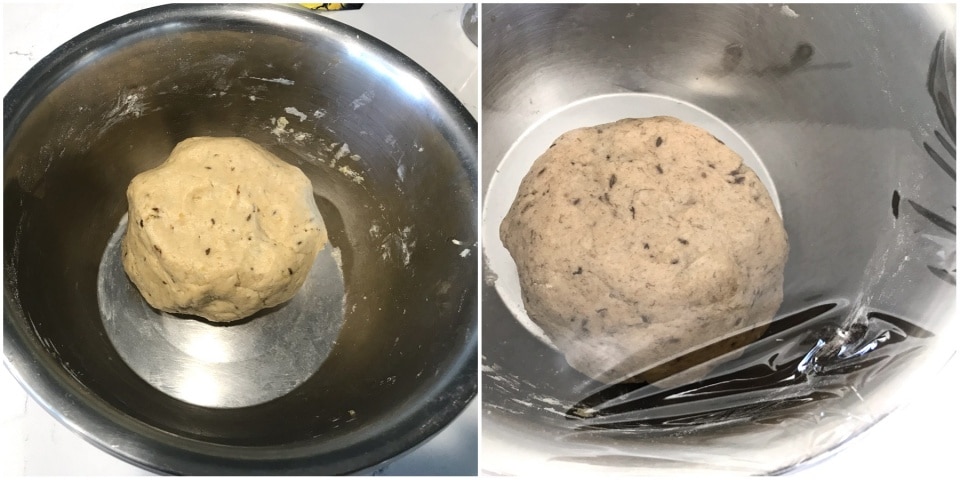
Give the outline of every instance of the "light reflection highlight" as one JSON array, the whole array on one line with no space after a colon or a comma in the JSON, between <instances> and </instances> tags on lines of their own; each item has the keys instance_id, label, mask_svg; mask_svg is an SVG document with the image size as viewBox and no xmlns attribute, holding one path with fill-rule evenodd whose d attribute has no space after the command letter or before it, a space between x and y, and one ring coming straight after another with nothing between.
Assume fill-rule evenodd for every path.
<instances>
[{"instance_id":1,"label":"light reflection highlight","mask_svg":"<svg viewBox=\"0 0 960 480\"><path fill-rule=\"evenodd\" d=\"M409 73L400 70L393 66L388 64L362 47L356 42L351 42L346 44L346 48L349 55L358 60L375 72L389 79L409 96L418 101L426 96L426 90L422 83L416 77Z\"/></svg>"}]
</instances>

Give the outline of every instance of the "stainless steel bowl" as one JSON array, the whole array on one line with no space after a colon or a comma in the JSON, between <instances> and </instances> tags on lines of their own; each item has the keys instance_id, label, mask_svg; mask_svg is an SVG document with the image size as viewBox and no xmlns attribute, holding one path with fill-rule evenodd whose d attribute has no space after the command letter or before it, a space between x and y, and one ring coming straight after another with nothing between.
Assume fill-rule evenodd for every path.
<instances>
[{"instance_id":1,"label":"stainless steel bowl","mask_svg":"<svg viewBox=\"0 0 960 480\"><path fill-rule=\"evenodd\" d=\"M947 5L484 5L482 17L484 249L483 324L483 470L492 473L702 471L765 473L785 471L819 459L879 420L909 397L912 386L931 379L957 347L955 204L955 7ZM571 369L562 356L525 328L522 307L497 235L504 202L509 203L526 166L564 130L627 117L667 113L697 123L738 144L747 161L756 160L781 210L791 245L780 312L758 341L713 364L705 378L671 385L599 384Z\"/></svg>"},{"instance_id":2,"label":"stainless steel bowl","mask_svg":"<svg viewBox=\"0 0 960 480\"><path fill-rule=\"evenodd\" d=\"M136 465L159 472L197 474L327 474L359 471L388 460L429 438L454 418L475 395L477 387L476 213L477 167L477 123L457 100L422 68L378 40L329 19L290 7L247 5L187 5L152 8L105 23L63 45L26 74L4 98L4 362L31 395L57 419L99 447ZM172 317L144 308L111 253L126 210L125 189L132 176L161 162L179 140L199 135L244 136L264 146L309 175L333 244L315 265L316 279L293 301L252 320L225 327Z\"/></svg>"}]
</instances>

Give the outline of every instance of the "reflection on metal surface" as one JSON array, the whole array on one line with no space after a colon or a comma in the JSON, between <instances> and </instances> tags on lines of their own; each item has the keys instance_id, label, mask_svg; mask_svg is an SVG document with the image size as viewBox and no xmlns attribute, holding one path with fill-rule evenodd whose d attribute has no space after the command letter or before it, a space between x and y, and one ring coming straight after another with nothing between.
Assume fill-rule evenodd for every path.
<instances>
[{"instance_id":1,"label":"reflection on metal surface","mask_svg":"<svg viewBox=\"0 0 960 480\"><path fill-rule=\"evenodd\" d=\"M303 286L290 301L237 322L218 324L191 317L179 316L155 310L148 305L124 273L120 252L120 243L126 230L127 221L125 216L105 249L98 277L98 299L106 333L123 360L143 379L164 393L191 404L209 407L234 408L259 404L287 394L312 375L331 352L344 322L344 283L341 267L336 260L333 247L328 243L318 256Z\"/></svg>"},{"instance_id":2,"label":"reflection on metal surface","mask_svg":"<svg viewBox=\"0 0 960 480\"><path fill-rule=\"evenodd\" d=\"M927 91L936 109L940 124L933 132L941 150L932 146L930 141L923 141L923 147L927 154L946 176L956 182L956 93L954 89L956 84L956 56L954 42L947 42L947 31L940 35L932 54L927 80ZM935 263L927 265L928 270L936 277L952 285L956 286L956 205L952 205L952 212L946 213L952 220L933 212L912 200L907 199L915 211L948 234L950 238L946 238L930 233L923 235L943 247L942 253ZM941 133L941 129L946 131L949 140Z\"/></svg>"},{"instance_id":3,"label":"reflection on metal surface","mask_svg":"<svg viewBox=\"0 0 960 480\"><path fill-rule=\"evenodd\" d=\"M464 33L473 44L477 46L478 40L478 11L477 4L464 4L461 14L461 27Z\"/></svg>"},{"instance_id":4,"label":"reflection on metal surface","mask_svg":"<svg viewBox=\"0 0 960 480\"><path fill-rule=\"evenodd\" d=\"M415 77L408 72L399 69L388 64L357 43L346 43L346 51L352 57L361 62L371 70L385 77L401 89L414 100L419 100L423 98L425 94L425 89L421 80Z\"/></svg>"},{"instance_id":5,"label":"reflection on metal surface","mask_svg":"<svg viewBox=\"0 0 960 480\"><path fill-rule=\"evenodd\" d=\"M201 365L190 365L183 368L182 374L179 379L179 383L173 392L175 397L195 405L214 406L221 406L226 395L221 391L220 385L223 380L217 378L212 371ZM166 387L167 384L159 383L160 387Z\"/></svg>"}]
</instances>

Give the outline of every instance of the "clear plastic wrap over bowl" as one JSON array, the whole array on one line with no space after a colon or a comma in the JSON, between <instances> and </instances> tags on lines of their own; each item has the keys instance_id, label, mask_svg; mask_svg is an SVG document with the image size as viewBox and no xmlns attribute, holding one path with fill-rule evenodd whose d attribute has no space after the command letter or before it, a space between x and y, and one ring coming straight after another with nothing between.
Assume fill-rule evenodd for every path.
<instances>
[{"instance_id":1,"label":"clear plastic wrap over bowl","mask_svg":"<svg viewBox=\"0 0 960 480\"><path fill-rule=\"evenodd\" d=\"M680 5L496 6L483 8L483 144L484 238L483 333L484 469L489 473L715 471L756 474L786 471L825 455L871 426L906 400L913 385L931 381L957 347L955 321L955 10L953 6ZM602 99L612 96L637 104L637 116L644 116L644 98L667 98L707 113L690 121L714 118L756 154L775 189L791 244L781 309L761 338L713 368L703 380L665 388L644 384L603 385L582 375L518 321L523 309L511 301L503 282L511 274L492 258L499 245L493 203L513 201L491 188L529 146L549 137L543 129L592 125L611 112Z\"/></svg>"}]
</instances>

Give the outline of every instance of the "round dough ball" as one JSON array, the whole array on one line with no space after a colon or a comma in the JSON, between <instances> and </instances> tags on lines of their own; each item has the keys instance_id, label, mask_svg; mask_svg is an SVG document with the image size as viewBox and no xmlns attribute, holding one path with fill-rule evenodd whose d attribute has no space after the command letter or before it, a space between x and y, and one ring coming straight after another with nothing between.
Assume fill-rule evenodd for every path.
<instances>
[{"instance_id":1,"label":"round dough ball","mask_svg":"<svg viewBox=\"0 0 960 480\"><path fill-rule=\"evenodd\" d=\"M636 374L659 371L681 355L771 320L782 301L783 272L788 252L787 236L779 216L764 186L738 155L705 130L671 117L632 119L570 131L560 137L536 162L522 181L517 196L501 226L500 237L516 262L526 312L565 356L572 367L602 382L637 381ZM728 338L722 346L735 347Z\"/></svg>"},{"instance_id":2,"label":"round dough ball","mask_svg":"<svg viewBox=\"0 0 960 480\"><path fill-rule=\"evenodd\" d=\"M127 190L129 210L127 231L122 242L123 265L128 275L150 305L162 311L199 316L215 322L234 321L289 300L304 282L318 253L327 241L326 229L314 200L311 182L299 169L286 163L255 143L242 138L194 137L180 142L162 165L135 176Z\"/></svg>"}]
</instances>

